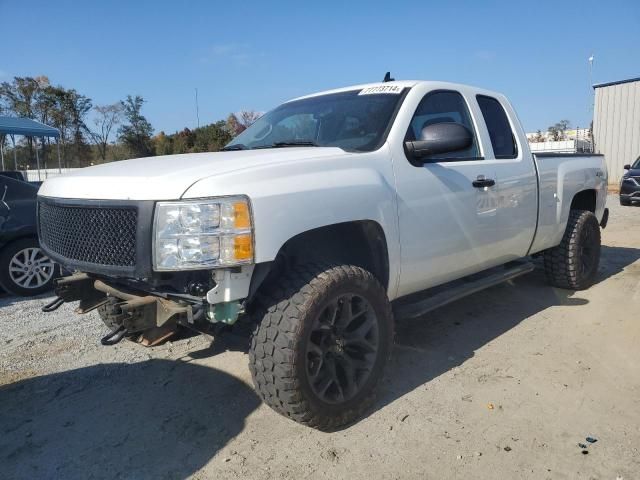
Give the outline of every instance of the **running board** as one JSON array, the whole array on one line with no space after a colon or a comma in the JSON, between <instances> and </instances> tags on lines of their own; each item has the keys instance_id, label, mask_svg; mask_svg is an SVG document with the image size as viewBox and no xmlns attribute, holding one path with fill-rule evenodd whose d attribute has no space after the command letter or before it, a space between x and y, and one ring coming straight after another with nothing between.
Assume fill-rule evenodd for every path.
<instances>
[{"instance_id":1,"label":"running board","mask_svg":"<svg viewBox=\"0 0 640 480\"><path fill-rule=\"evenodd\" d=\"M394 316L398 319L411 319L419 317L433 310L475 293L533 271L535 267L532 262L512 262L504 266L491 269L425 291L420 293L417 299L415 294L405 299L401 299L393 305Z\"/></svg>"}]
</instances>

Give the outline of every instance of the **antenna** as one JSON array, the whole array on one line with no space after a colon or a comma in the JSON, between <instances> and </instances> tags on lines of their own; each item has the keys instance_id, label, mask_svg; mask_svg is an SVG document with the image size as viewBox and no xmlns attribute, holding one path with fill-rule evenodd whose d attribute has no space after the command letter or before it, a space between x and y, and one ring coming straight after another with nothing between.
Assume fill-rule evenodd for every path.
<instances>
[{"instance_id":1,"label":"antenna","mask_svg":"<svg viewBox=\"0 0 640 480\"><path fill-rule=\"evenodd\" d=\"M200 126L199 119L199 115L198 96L198 90L199 89L195 88L195 104L196 108L197 124L197 128L201 127Z\"/></svg>"},{"instance_id":2,"label":"antenna","mask_svg":"<svg viewBox=\"0 0 640 480\"><path fill-rule=\"evenodd\" d=\"M383 83L384 83L396 80L393 78L391 78L391 76L390 72L386 72L385 77L384 75Z\"/></svg>"}]
</instances>

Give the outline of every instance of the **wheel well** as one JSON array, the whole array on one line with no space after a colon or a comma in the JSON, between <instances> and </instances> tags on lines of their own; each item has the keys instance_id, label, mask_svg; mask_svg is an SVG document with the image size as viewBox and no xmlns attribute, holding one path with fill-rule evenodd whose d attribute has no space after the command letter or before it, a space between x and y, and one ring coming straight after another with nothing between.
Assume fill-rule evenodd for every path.
<instances>
[{"instance_id":1,"label":"wheel well","mask_svg":"<svg viewBox=\"0 0 640 480\"><path fill-rule=\"evenodd\" d=\"M276 263L285 262L285 266L316 259L317 260L331 261L359 266L369 271L376 277L383 287L387 290L389 283L389 262L386 238L382 227L375 221L367 220L341 223L325 226L301 233L287 241L278 254Z\"/></svg>"},{"instance_id":2,"label":"wheel well","mask_svg":"<svg viewBox=\"0 0 640 480\"><path fill-rule=\"evenodd\" d=\"M570 209L573 210L587 210L595 213L596 207L596 201L597 195L594 189L579 191L573 198Z\"/></svg>"}]
</instances>

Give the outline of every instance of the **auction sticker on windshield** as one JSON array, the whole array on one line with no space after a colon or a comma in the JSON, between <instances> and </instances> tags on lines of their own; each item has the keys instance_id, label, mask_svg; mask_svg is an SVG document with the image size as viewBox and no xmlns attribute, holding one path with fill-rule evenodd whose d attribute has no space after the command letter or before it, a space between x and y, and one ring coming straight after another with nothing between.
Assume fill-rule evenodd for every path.
<instances>
[{"instance_id":1,"label":"auction sticker on windshield","mask_svg":"<svg viewBox=\"0 0 640 480\"><path fill-rule=\"evenodd\" d=\"M385 94L401 94L403 87L396 85L382 85L378 86L368 87L361 90L358 95Z\"/></svg>"}]
</instances>

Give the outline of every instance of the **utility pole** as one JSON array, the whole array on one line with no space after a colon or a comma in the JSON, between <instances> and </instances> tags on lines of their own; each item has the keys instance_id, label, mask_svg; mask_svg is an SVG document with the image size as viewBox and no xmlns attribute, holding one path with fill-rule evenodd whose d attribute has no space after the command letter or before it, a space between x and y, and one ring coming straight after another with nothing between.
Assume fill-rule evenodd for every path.
<instances>
[{"instance_id":1,"label":"utility pole","mask_svg":"<svg viewBox=\"0 0 640 480\"><path fill-rule=\"evenodd\" d=\"M595 113L595 91L593 87L593 67L594 57L593 52L588 59L589 63L589 90L590 88L589 96L590 102L589 108L589 112L591 116L591 120L589 130L590 136L591 152L595 152L595 141L593 137L593 120Z\"/></svg>"},{"instance_id":2,"label":"utility pole","mask_svg":"<svg viewBox=\"0 0 640 480\"><path fill-rule=\"evenodd\" d=\"M592 53L591 55L588 59L589 63L589 78L590 98L593 94L593 68L594 56ZM591 102L590 108L592 111L593 107L593 102Z\"/></svg>"},{"instance_id":3,"label":"utility pole","mask_svg":"<svg viewBox=\"0 0 640 480\"><path fill-rule=\"evenodd\" d=\"M198 129L200 127L199 118L199 114L198 95L198 90L199 89L195 88L195 101L196 111L197 121L197 125Z\"/></svg>"}]
</instances>

